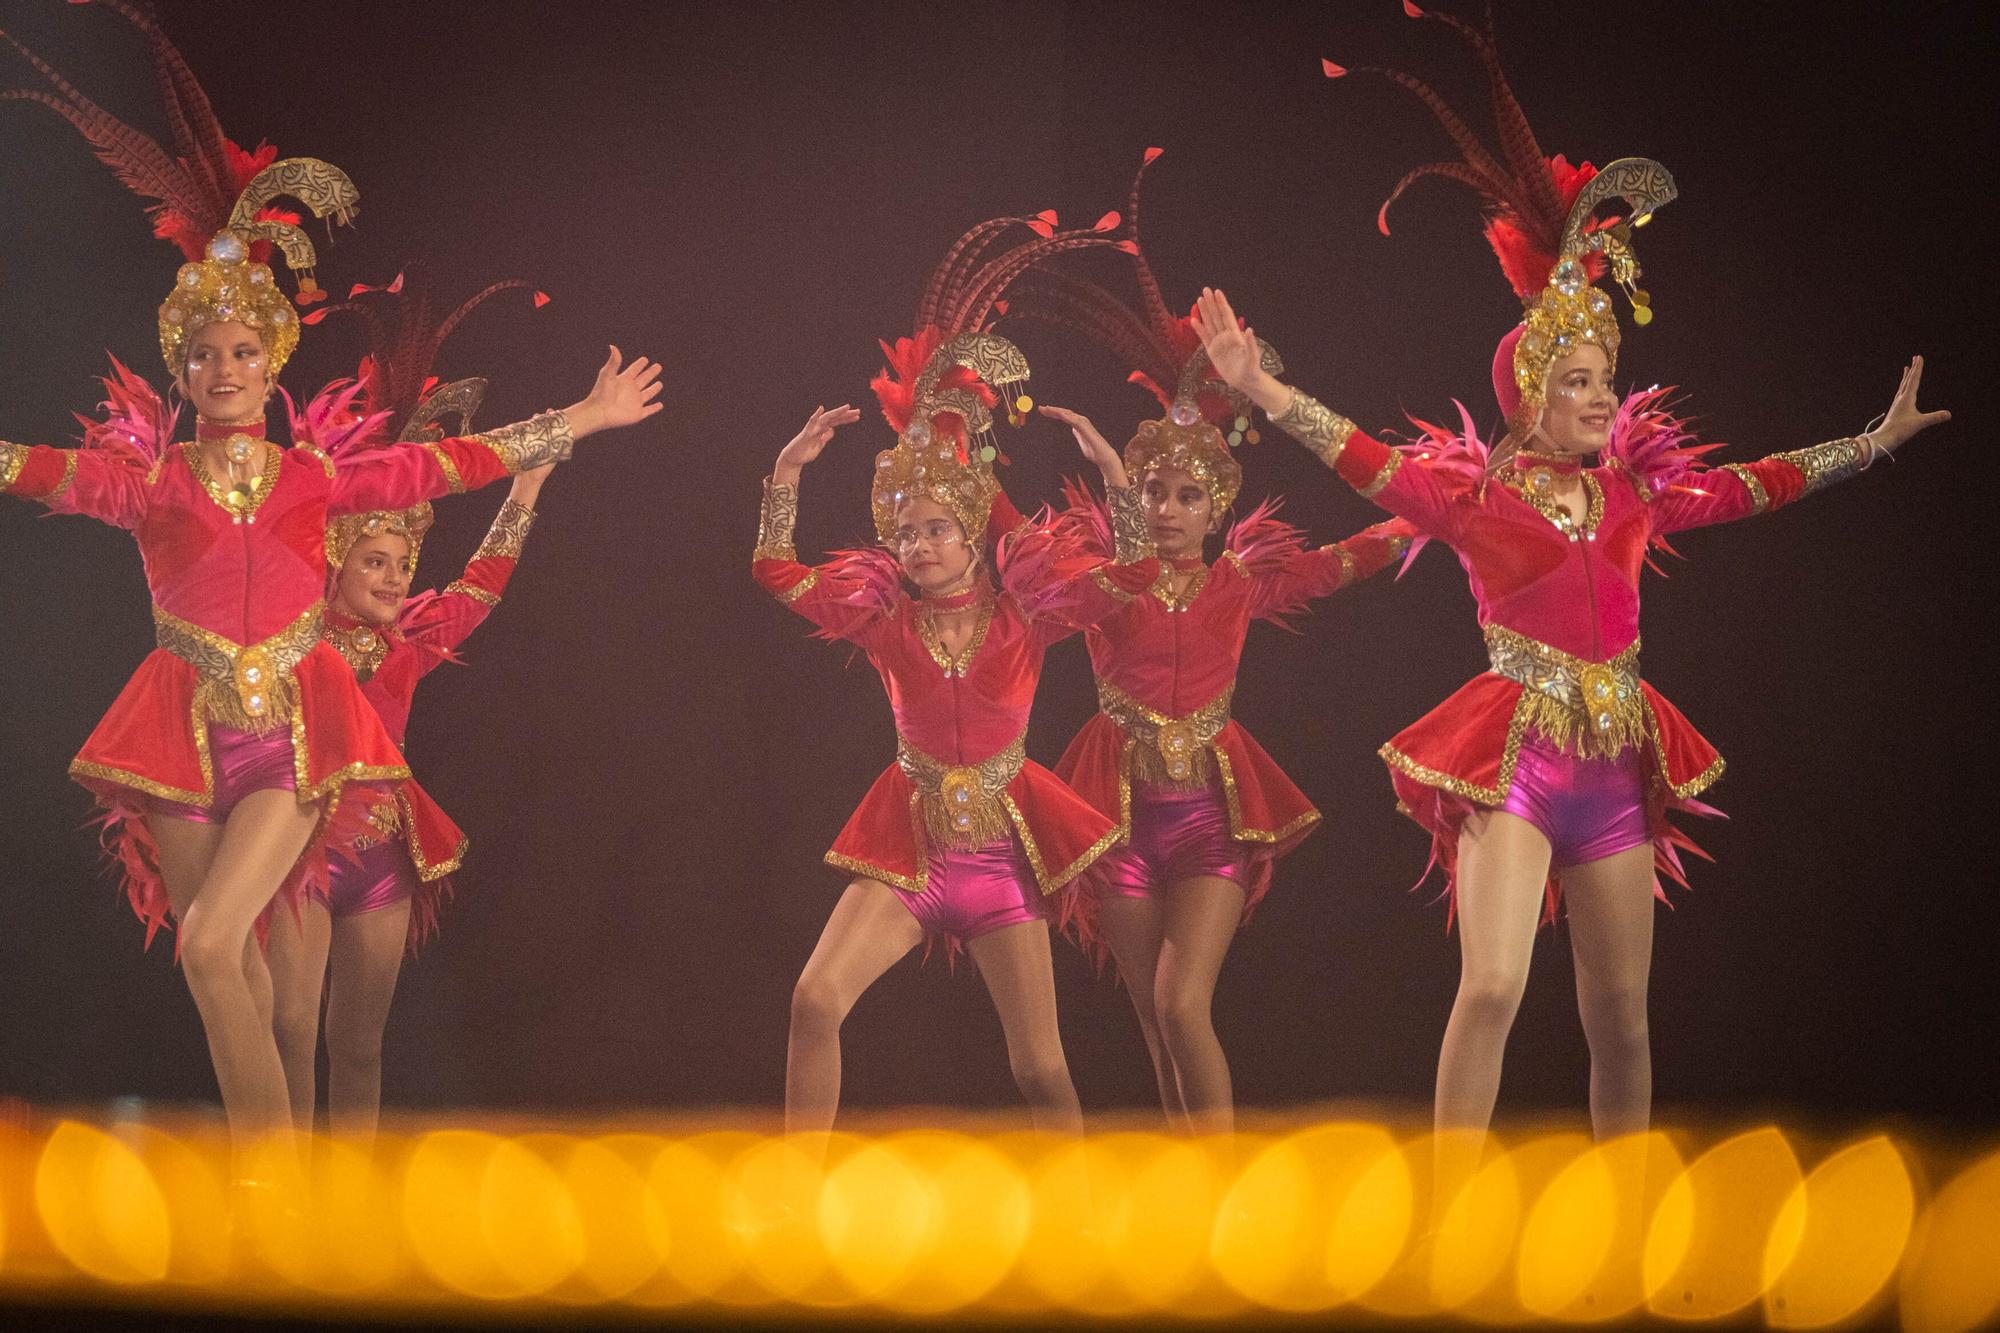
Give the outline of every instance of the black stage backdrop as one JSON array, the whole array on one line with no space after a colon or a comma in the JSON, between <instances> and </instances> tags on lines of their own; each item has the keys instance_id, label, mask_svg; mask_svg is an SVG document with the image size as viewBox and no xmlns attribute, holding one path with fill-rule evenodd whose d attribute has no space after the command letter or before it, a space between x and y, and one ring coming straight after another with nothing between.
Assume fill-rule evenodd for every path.
<instances>
[{"instance_id":1,"label":"black stage backdrop","mask_svg":"<svg viewBox=\"0 0 2000 1333\"><path fill-rule=\"evenodd\" d=\"M473 835L442 937L406 972L388 1035L385 1087L391 1105L579 1110L777 1104L791 986L841 886L818 858L893 749L879 682L764 595L747 576L762 474L816 402L866 408L805 480L801 548L813 554L866 536L869 458L890 440L867 390L879 336L907 335L920 283L955 236L982 217L1054 207L1078 222L1118 207L1144 148L1168 150L1150 175L1145 244L1174 301L1222 284L1310 390L1376 430L1465 401L1490 422L1489 354L1515 310L1455 185L1420 186L1383 239L1373 212L1400 172L1448 147L1412 99L1379 79L1324 80L1321 55L1426 75L1487 129L1478 66L1441 27L1405 21L1397 5L743 5L223 4L164 11L233 136L341 163L363 189L361 224L322 250L321 281L336 294L422 259L445 296L518 274L556 298L484 309L444 353L442 373L491 375L488 425L577 397L609 341L665 362L667 412L643 428L588 442L543 492L542 519L505 605L421 695L408 749L421 777ZM1502 47L1548 151L1662 159L1684 190L1640 247L1660 319L1627 337L1622 379L1684 385L1705 431L1744 459L1857 431L1887 405L1904 357L1929 356L1925 403L1958 413L1893 464L1769 520L1691 534L1647 590L1646 669L1732 762L1696 837L1717 856L1660 917L1651 1021L1662 1111L1935 1117L1991 1128L1993 985L1990 455L1990 164L1982 9L1688 5L1503 5ZM1228 958L1215 1009L1245 1105L1426 1098L1457 965L1432 889L1410 893L1427 845L1395 811L1375 747L1484 666L1463 574L1444 550L1319 607L1296 636L1253 630L1237 713L1327 813ZM0 505L0 1092L51 1102L214 1097L200 1027L165 940L151 951L96 859L86 801L63 768L152 640L141 568L125 533ZM107 351L158 377L152 314L178 263L75 133L38 106L0 107L0 427L19 441L68 441ZM864 998L846 1029L848 1104L1016 1105L997 1022L974 974L905 961ZM108 11L9 0L3 21L116 113L163 132L142 42ZM1564 931L1541 939L1502 1094L1507 1108L1583 1105L1586 1067ZM1057 949L1066 1046L1087 1108L1144 1107L1153 1085L1123 993ZM1035 326L1021 331L1038 399L1088 410L1115 442L1154 407L1102 353ZM1277 438L1246 451L1246 500L1281 491L1290 518L1327 540L1375 517L1299 448ZM1049 763L1094 705L1081 643L1052 653L1028 748ZM1042 420L1006 439L1016 500L1047 499L1078 460L1065 432ZM499 490L445 504L421 581L447 582L485 529ZM297 392L353 367L358 327L316 329L285 378ZM35 82L2 50L0 85Z\"/></svg>"}]
</instances>

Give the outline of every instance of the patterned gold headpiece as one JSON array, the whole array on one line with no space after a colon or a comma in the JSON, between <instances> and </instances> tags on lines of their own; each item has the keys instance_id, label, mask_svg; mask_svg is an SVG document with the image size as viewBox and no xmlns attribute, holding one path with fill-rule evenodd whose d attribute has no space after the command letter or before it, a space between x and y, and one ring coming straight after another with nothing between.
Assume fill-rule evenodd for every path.
<instances>
[{"instance_id":1,"label":"patterned gold headpiece","mask_svg":"<svg viewBox=\"0 0 2000 1333\"><path fill-rule=\"evenodd\" d=\"M1257 431L1249 424L1250 402L1242 394L1210 375L1210 362L1205 348L1197 347L1181 368L1173 402L1164 418L1143 423L1124 451L1125 468L1135 485L1149 472L1168 466L1190 474L1208 491L1214 514L1227 510L1239 493L1244 475L1231 445L1258 440ZM1268 373L1281 375L1285 366L1273 347L1259 338L1260 366Z\"/></svg>"},{"instance_id":2,"label":"patterned gold headpiece","mask_svg":"<svg viewBox=\"0 0 2000 1333\"><path fill-rule=\"evenodd\" d=\"M1520 404L1509 414L1509 424L1520 432L1532 426L1544 408L1548 374L1554 362L1583 344L1601 347L1615 371L1621 334L1610 296L1588 280L1586 255L1601 255L1611 275L1631 300L1634 322L1642 326L1651 321L1650 295L1637 285L1641 273L1631 244L1632 230L1648 222L1655 210L1677 197L1675 182L1661 163L1645 158L1622 158L1610 163L1589 180L1572 204L1561 239L1558 258L1542 291L1527 304L1519 337L1513 348L1513 373ZM1622 197L1632 210L1628 220L1602 230L1588 230L1597 207L1612 197Z\"/></svg>"},{"instance_id":3,"label":"patterned gold headpiece","mask_svg":"<svg viewBox=\"0 0 2000 1333\"><path fill-rule=\"evenodd\" d=\"M981 541L999 485L992 468L998 453L992 435L993 419L983 387L999 397L1010 422L1018 425L1033 403L1024 391L1030 372L1025 357L1011 341L991 332L967 332L936 343L908 392L908 416L894 448L878 453L870 504L878 537L886 543L895 536L897 510L912 498L930 498L955 514L971 542ZM931 335L889 349L892 364L921 353ZM888 379L876 388L892 418L902 414L891 407L902 385Z\"/></svg>"},{"instance_id":4,"label":"patterned gold headpiece","mask_svg":"<svg viewBox=\"0 0 2000 1333\"><path fill-rule=\"evenodd\" d=\"M381 510L338 517L326 530L325 543L329 572L337 577L354 545L363 539L384 535L404 536L410 546L406 569L408 576L413 579L424 539L434 522L433 508L427 501L403 510Z\"/></svg>"},{"instance_id":5,"label":"patterned gold headpiece","mask_svg":"<svg viewBox=\"0 0 2000 1333\"><path fill-rule=\"evenodd\" d=\"M185 369L187 342L206 324L234 321L258 330L264 341L269 374L275 377L295 350L299 339L299 317L275 280L271 266L252 259L251 246L260 241L273 245L298 278L300 306L324 298L313 277L314 248L302 230L288 222L256 218L256 214L280 195L295 198L317 215L345 224L358 208L358 192L343 171L315 158L280 159L257 174L239 196L226 226L208 241L204 259L182 265L174 289L160 306L158 324L162 354L169 371L178 377Z\"/></svg>"}]
</instances>

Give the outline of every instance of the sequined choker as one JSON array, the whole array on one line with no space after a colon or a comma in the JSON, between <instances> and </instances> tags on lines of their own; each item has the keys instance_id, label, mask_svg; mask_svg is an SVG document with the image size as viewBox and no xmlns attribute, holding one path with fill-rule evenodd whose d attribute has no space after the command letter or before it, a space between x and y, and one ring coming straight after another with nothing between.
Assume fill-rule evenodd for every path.
<instances>
[{"instance_id":1,"label":"sequined choker","mask_svg":"<svg viewBox=\"0 0 2000 1333\"><path fill-rule=\"evenodd\" d=\"M1534 469L1545 469L1563 476L1575 475L1583 469L1582 457L1575 455L1545 454L1526 450L1517 450L1512 460L1513 466L1522 471Z\"/></svg>"},{"instance_id":2,"label":"sequined choker","mask_svg":"<svg viewBox=\"0 0 2000 1333\"><path fill-rule=\"evenodd\" d=\"M979 599L981 589L975 586L960 593L941 595L935 595L928 592L923 593L923 599L926 605L933 610L948 612L963 609L972 605Z\"/></svg>"},{"instance_id":3,"label":"sequined choker","mask_svg":"<svg viewBox=\"0 0 2000 1333\"><path fill-rule=\"evenodd\" d=\"M262 416L246 421L234 423L216 422L197 416L196 439L203 442L227 439L236 434L259 440L266 439L266 421Z\"/></svg>"}]
</instances>

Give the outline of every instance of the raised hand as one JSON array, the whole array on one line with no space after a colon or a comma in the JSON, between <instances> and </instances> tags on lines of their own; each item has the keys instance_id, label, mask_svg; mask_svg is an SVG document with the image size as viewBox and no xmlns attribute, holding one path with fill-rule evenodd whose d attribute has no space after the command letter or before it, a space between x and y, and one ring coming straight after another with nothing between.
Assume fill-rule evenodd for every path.
<instances>
[{"instance_id":1,"label":"raised hand","mask_svg":"<svg viewBox=\"0 0 2000 1333\"><path fill-rule=\"evenodd\" d=\"M1924 412L1916 405L1923 369L1923 358L1917 355L1903 371L1898 390L1881 424L1869 433L1868 438L1883 452L1892 453L1924 428L1951 420L1951 413L1946 410Z\"/></svg>"},{"instance_id":2,"label":"raised hand","mask_svg":"<svg viewBox=\"0 0 2000 1333\"><path fill-rule=\"evenodd\" d=\"M773 474L773 480L781 484L794 484L802 468L819 457L839 426L851 424L860 418L860 410L850 405L843 404L835 408L816 407L801 430L780 452Z\"/></svg>"},{"instance_id":3,"label":"raised hand","mask_svg":"<svg viewBox=\"0 0 2000 1333\"><path fill-rule=\"evenodd\" d=\"M1128 481L1121 457L1108 443L1085 415L1051 405L1042 405L1039 409L1041 414L1062 423L1070 428L1084 457L1098 468L1107 486L1121 488L1127 485Z\"/></svg>"},{"instance_id":4,"label":"raised hand","mask_svg":"<svg viewBox=\"0 0 2000 1333\"><path fill-rule=\"evenodd\" d=\"M622 365L621 351L613 344L604 364L600 367L590 395L567 411L573 436L577 438L599 431L634 424L660 411L664 405L656 401L661 389L661 366L642 357L633 359L629 365Z\"/></svg>"},{"instance_id":5,"label":"raised hand","mask_svg":"<svg viewBox=\"0 0 2000 1333\"><path fill-rule=\"evenodd\" d=\"M1225 294L1217 289L1204 288L1196 303L1192 322L1215 370L1232 388L1256 398L1264 381L1270 378L1261 368L1259 347L1253 330L1241 325Z\"/></svg>"}]
</instances>

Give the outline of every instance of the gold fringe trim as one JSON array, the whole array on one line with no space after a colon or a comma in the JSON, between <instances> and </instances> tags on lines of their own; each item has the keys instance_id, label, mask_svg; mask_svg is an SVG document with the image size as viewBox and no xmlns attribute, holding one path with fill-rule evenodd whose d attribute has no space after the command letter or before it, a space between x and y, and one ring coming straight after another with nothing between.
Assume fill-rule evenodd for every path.
<instances>
[{"instance_id":1,"label":"gold fringe trim","mask_svg":"<svg viewBox=\"0 0 2000 1333\"><path fill-rule=\"evenodd\" d=\"M999 840L1009 834L1009 800L1005 790L1025 763L1025 732L1000 751L975 765L951 765L930 756L899 735L897 763L915 789L913 815L921 833L920 844L970 851Z\"/></svg>"},{"instance_id":2,"label":"gold fringe trim","mask_svg":"<svg viewBox=\"0 0 2000 1333\"><path fill-rule=\"evenodd\" d=\"M1211 781L1210 754L1214 738L1229 724L1234 681L1214 698L1182 718L1175 719L1150 708L1109 681L1100 678L1096 681L1101 711L1138 745L1126 752L1128 775L1146 782L1188 792L1206 788Z\"/></svg>"},{"instance_id":3,"label":"gold fringe trim","mask_svg":"<svg viewBox=\"0 0 2000 1333\"><path fill-rule=\"evenodd\" d=\"M1646 720L1638 667L1640 642L1636 639L1608 662L1590 662L1499 625L1488 625L1485 630L1491 672L1522 686L1524 695L1515 720L1525 711L1527 722L1562 753L1584 758L1613 758L1647 741Z\"/></svg>"}]
</instances>

